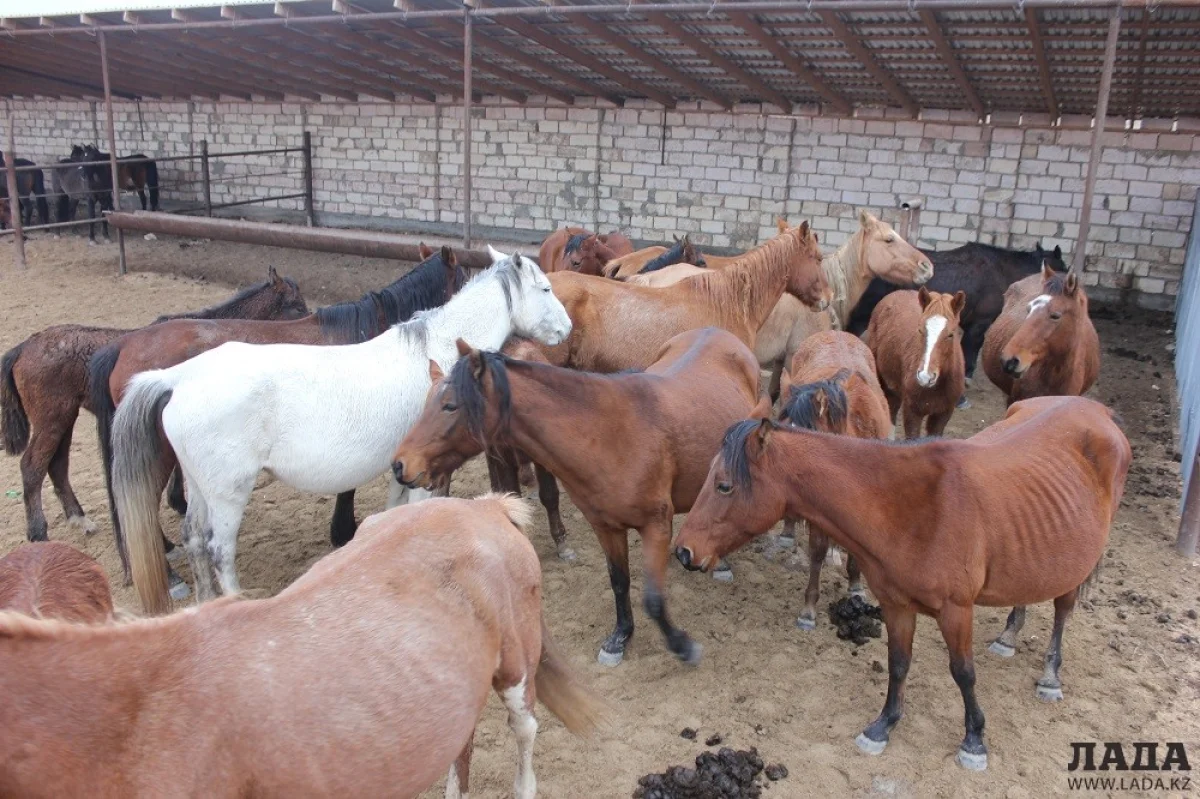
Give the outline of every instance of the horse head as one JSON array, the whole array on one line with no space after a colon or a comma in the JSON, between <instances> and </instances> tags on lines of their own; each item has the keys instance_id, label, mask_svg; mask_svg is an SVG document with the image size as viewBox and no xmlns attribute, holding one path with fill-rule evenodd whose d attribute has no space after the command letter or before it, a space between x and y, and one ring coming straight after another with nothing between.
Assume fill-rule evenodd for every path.
<instances>
[{"instance_id":1,"label":"horse head","mask_svg":"<svg viewBox=\"0 0 1200 799\"><path fill-rule=\"evenodd\" d=\"M510 256L496 250L489 245L488 250L493 262L496 278L500 281L509 303L514 334L533 338L551 347L564 341L571 332L572 322L565 309L554 293L550 282L536 262L517 253Z\"/></svg>"},{"instance_id":2,"label":"horse head","mask_svg":"<svg viewBox=\"0 0 1200 799\"><path fill-rule=\"evenodd\" d=\"M958 334L960 314L965 304L965 292L959 291L953 295L931 292L924 285L917 292L922 311L921 316L923 352L916 378L918 385L928 389L936 386L941 375L956 357L961 359L961 349L955 340Z\"/></svg>"},{"instance_id":3,"label":"horse head","mask_svg":"<svg viewBox=\"0 0 1200 799\"><path fill-rule=\"evenodd\" d=\"M617 257L616 253L597 235L593 234L583 239L573 251L568 254L568 266L570 270L583 274L598 276L602 275L606 264Z\"/></svg>"},{"instance_id":4,"label":"horse head","mask_svg":"<svg viewBox=\"0 0 1200 799\"><path fill-rule=\"evenodd\" d=\"M1044 265L1049 264L1050 268L1057 272L1065 272L1068 268L1065 262L1061 246L1056 245L1052 251L1048 251L1044 250L1039 242L1035 248L1034 255L1039 265Z\"/></svg>"},{"instance_id":5,"label":"horse head","mask_svg":"<svg viewBox=\"0 0 1200 799\"><path fill-rule=\"evenodd\" d=\"M806 220L796 227L788 229L775 238L792 237L795 245L792 249L786 291L802 301L806 305L816 310L825 310L833 300L833 289L827 280L821 264L823 257L816 234Z\"/></svg>"},{"instance_id":6,"label":"horse head","mask_svg":"<svg viewBox=\"0 0 1200 799\"><path fill-rule=\"evenodd\" d=\"M779 421L794 427L844 435L848 429L848 400L845 384L851 375L851 370L843 368L827 379L799 385L792 382L790 375L785 367L781 376L780 393L785 399L780 410Z\"/></svg>"},{"instance_id":7,"label":"horse head","mask_svg":"<svg viewBox=\"0 0 1200 799\"><path fill-rule=\"evenodd\" d=\"M862 209L859 214L860 228L857 235L861 237L859 244L859 269L893 284L901 286L921 286L933 277L934 269L932 263L927 256L900 236L891 225Z\"/></svg>"},{"instance_id":8,"label":"horse head","mask_svg":"<svg viewBox=\"0 0 1200 799\"><path fill-rule=\"evenodd\" d=\"M679 262L698 266L707 267L707 264L702 253L690 240L690 234L686 234L678 241L682 248Z\"/></svg>"},{"instance_id":9,"label":"horse head","mask_svg":"<svg viewBox=\"0 0 1200 799\"><path fill-rule=\"evenodd\" d=\"M268 271L268 279L272 295L272 302L278 310L271 318L281 320L289 320L302 318L310 315L310 311L302 295L297 283L292 279L279 275L274 266L269 264Z\"/></svg>"},{"instance_id":10,"label":"horse head","mask_svg":"<svg viewBox=\"0 0 1200 799\"><path fill-rule=\"evenodd\" d=\"M1087 319L1089 301L1074 272L1064 274L1053 270L1048 264L1044 264L1042 272L1043 284L1042 293L1030 300L1028 314L1001 351L1001 363L1006 373L1018 379L1049 353L1066 351L1074 344L1081 319Z\"/></svg>"}]
</instances>

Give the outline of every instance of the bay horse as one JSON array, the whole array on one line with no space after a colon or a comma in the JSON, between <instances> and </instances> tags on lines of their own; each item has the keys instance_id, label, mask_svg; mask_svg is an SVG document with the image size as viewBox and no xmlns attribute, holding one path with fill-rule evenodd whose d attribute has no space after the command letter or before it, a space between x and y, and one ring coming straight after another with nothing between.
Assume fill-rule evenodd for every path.
<instances>
[{"instance_id":1,"label":"bay horse","mask_svg":"<svg viewBox=\"0 0 1200 799\"><path fill-rule=\"evenodd\" d=\"M618 272L625 272L637 265L637 275L655 271L669 265L684 263L703 267L707 265L704 255L691 243L689 235L685 234L682 238L676 236L671 248L657 245L641 249L627 255L612 259L605 263L602 272L605 276L616 280Z\"/></svg>"},{"instance_id":2,"label":"bay horse","mask_svg":"<svg viewBox=\"0 0 1200 799\"><path fill-rule=\"evenodd\" d=\"M101 623L113 619L114 609L107 575L95 560L65 543L44 541L24 544L0 559L0 610L20 613L33 617L84 623Z\"/></svg>"},{"instance_id":3,"label":"bay horse","mask_svg":"<svg viewBox=\"0 0 1200 799\"><path fill-rule=\"evenodd\" d=\"M366 342L420 311L444 305L466 282L466 275L448 246L436 253L421 244L424 261L380 291L370 291L358 300L334 304L292 321L210 320L178 320L128 333L96 352L88 366L92 408L97 417L99 439L117 542L127 585L131 578L124 541L111 493L112 465L111 430L115 413L131 378L140 372L171 367L230 341L258 344L305 344L338 345ZM332 516L330 532L332 545L339 546L353 536L356 528L353 489L338 494ZM182 481L174 479L170 493L172 507L181 514L186 512ZM185 597L186 584L172 576L176 599Z\"/></svg>"},{"instance_id":4,"label":"bay horse","mask_svg":"<svg viewBox=\"0 0 1200 799\"><path fill-rule=\"evenodd\" d=\"M1056 269L1066 270L1061 246L1047 252L1039 244L1031 251L1011 250L981 243L971 243L949 250L921 250L934 264L935 275L926 285L932 291L951 294L963 290L968 301L961 315L961 324L964 331L960 344L964 354L966 385L971 385L986 333L1003 309L1005 292L1010 284L1026 276L1039 273L1044 261L1049 260ZM860 335L866 330L875 307L886 295L895 291L899 287L874 279L863 294L845 326L849 332ZM960 402L960 408L968 405L965 395Z\"/></svg>"},{"instance_id":5,"label":"bay horse","mask_svg":"<svg viewBox=\"0 0 1200 799\"><path fill-rule=\"evenodd\" d=\"M887 439L892 433L892 423L887 399L877 378L875 360L868 346L858 337L842 331L829 331L816 334L803 341L793 357L789 369L783 372L781 387L783 400L778 420L782 425L868 439ZM805 606L796 622L799 629L815 629L820 589L820 573L829 548L829 538L817 525L808 525L809 577L805 592ZM866 595L857 563L851 555L846 562L850 595ZM795 518L785 517L782 537L795 539Z\"/></svg>"},{"instance_id":6,"label":"bay horse","mask_svg":"<svg viewBox=\"0 0 1200 799\"><path fill-rule=\"evenodd\" d=\"M44 177L42 169L30 169L16 172L18 210L23 227L31 226L35 205L42 225L52 222L49 214ZM13 161L15 167L35 167L35 162L22 158L18 158ZM0 198L8 198L7 180L0 180ZM4 152L0 152L0 171L6 167ZM11 206L7 217L11 225Z\"/></svg>"},{"instance_id":7,"label":"bay horse","mask_svg":"<svg viewBox=\"0 0 1200 799\"><path fill-rule=\"evenodd\" d=\"M924 425L925 435L941 436L964 389L964 363L961 349L954 340L960 335L960 315L966 300L962 291L951 295L932 292L923 286L917 291L901 291L890 294L877 305L867 332L867 341L874 356L880 383L886 396L893 425L902 409L905 439L920 437Z\"/></svg>"},{"instance_id":8,"label":"bay horse","mask_svg":"<svg viewBox=\"0 0 1200 799\"><path fill-rule=\"evenodd\" d=\"M626 280L636 274L643 273L656 270L646 268L651 260L656 258L666 252L666 248L647 248L640 251L641 255L637 257L630 256L611 266L606 266L604 276L621 281ZM706 265L715 268L731 265L748 254L748 252L733 256L701 255L704 263L697 261L681 261L697 266ZM787 221L781 217L776 220L778 236L784 234L789 228Z\"/></svg>"},{"instance_id":9,"label":"bay horse","mask_svg":"<svg viewBox=\"0 0 1200 799\"><path fill-rule=\"evenodd\" d=\"M984 342L983 364L986 375L1005 395L1009 404L1029 397L1052 395L1083 395L1098 377L1100 362L1099 339L1088 312L1088 298L1075 273L1062 274L1045 265L1041 274L1019 280L1006 291L1004 310L989 330Z\"/></svg>"},{"instance_id":10,"label":"bay horse","mask_svg":"<svg viewBox=\"0 0 1200 799\"><path fill-rule=\"evenodd\" d=\"M0 440L7 455L21 455L22 495L26 513L28 541L46 541L48 527L42 503L42 487L48 473L63 509L67 525L92 535L97 525L87 517L69 481L69 457L74 426L81 408L94 413L87 363L96 352L131 331L78 325L56 325L34 334L6 352L0 360ZM158 318L155 325L177 318L218 319L295 319L309 312L295 280L281 276L270 266L267 280L246 288L220 304L194 312Z\"/></svg>"},{"instance_id":11,"label":"bay horse","mask_svg":"<svg viewBox=\"0 0 1200 799\"><path fill-rule=\"evenodd\" d=\"M852 310L870 281L876 278L903 285L922 285L931 278L934 269L922 252L909 244L888 224L866 211L860 211L858 230L833 253L825 256L822 261L826 280L833 290L831 314L813 312L791 295L783 294L759 330L754 349L762 367L772 372L770 393L773 399L779 397L781 370L792 360L801 342L810 336L845 324ZM706 273L695 266L680 264L631 277L626 281L637 285L665 286Z\"/></svg>"},{"instance_id":12,"label":"bay horse","mask_svg":"<svg viewBox=\"0 0 1200 799\"><path fill-rule=\"evenodd\" d=\"M1105 405L1079 397L1042 397L1014 403L1001 421L966 440L941 440L901 444L783 428L770 421L747 420L731 427L676 542L676 555L686 568L703 569L789 515L808 518L856 557L881 608L888 635L889 686L883 712L857 737L858 746L870 755L882 753L901 714L917 613L935 617L950 654L950 670L965 703L965 734L957 759L967 769L986 769L987 750L983 740L984 717L975 696L972 636L973 606L1020 606L1054 599L1054 625L1036 695L1045 702L1062 699L1060 671L1063 629L1081 589L1092 580L1100 565L1133 454L1128 441Z\"/></svg>"},{"instance_id":13,"label":"bay horse","mask_svg":"<svg viewBox=\"0 0 1200 799\"><path fill-rule=\"evenodd\" d=\"M633 527L641 537L645 562L643 607L665 637L669 650L688 665L699 663L702 648L670 620L666 604L666 579L674 514L689 510L728 423L756 412L766 414L770 408L759 404L759 370L750 350L731 333L711 327L672 336L644 372L599 375L514 359L459 343L460 360L430 396L421 415L395 451L393 471L398 480L411 486L431 486L482 451L506 446L523 452L562 481L575 504L592 526L606 557L616 608L616 627L600 648L598 662L613 667L622 661L634 628L629 592L628 530Z\"/></svg>"},{"instance_id":14,"label":"bay horse","mask_svg":"<svg viewBox=\"0 0 1200 799\"><path fill-rule=\"evenodd\" d=\"M604 245L616 257L632 252L633 248L632 243L618 231L598 235L581 227L568 226L556 230L545 239L539 250L538 262L545 273L571 270L570 260L566 256L578 250L584 241L595 237L598 243Z\"/></svg>"},{"instance_id":15,"label":"bay horse","mask_svg":"<svg viewBox=\"0 0 1200 799\"><path fill-rule=\"evenodd\" d=\"M474 729L493 690L501 697L517 744L515 796L530 799L537 793L533 762L538 699L575 734L586 734L603 718L604 706L580 681L552 641L543 616L538 557L521 530L529 511L512 498L486 497L475 500L440 499L371 516L351 545L328 554L276 597L256 600L225 599L167 617L88 627L0 612L0 725L0 784L9 796L334 796L415 798L448 774L448 797L467 795Z\"/></svg>"},{"instance_id":16,"label":"bay horse","mask_svg":"<svg viewBox=\"0 0 1200 799\"><path fill-rule=\"evenodd\" d=\"M157 166L154 160L141 153L135 153L117 158L117 171L120 190L136 191L143 210L147 210L147 188L149 192L149 210L157 211L159 206L159 188ZM110 154L102 152L94 145L89 144L82 147L90 188L104 208L112 208L112 173L110 165Z\"/></svg>"},{"instance_id":17,"label":"bay horse","mask_svg":"<svg viewBox=\"0 0 1200 799\"><path fill-rule=\"evenodd\" d=\"M132 378L112 422L113 492L120 525L128 539L134 584L147 614L170 610L158 509L170 451L177 457L190 495L181 532L201 602L221 593L237 593L239 586L235 560L238 530L258 474L264 470L297 490L326 494L347 492L390 470L392 453L420 413L430 386L429 360L449 367L456 356L456 339L496 350L515 332L553 346L567 337L572 323L539 267L531 259L490 250L494 263L445 303L362 343L331 346L229 342L168 369L139 373ZM425 497L392 482L388 507Z\"/></svg>"}]
</instances>

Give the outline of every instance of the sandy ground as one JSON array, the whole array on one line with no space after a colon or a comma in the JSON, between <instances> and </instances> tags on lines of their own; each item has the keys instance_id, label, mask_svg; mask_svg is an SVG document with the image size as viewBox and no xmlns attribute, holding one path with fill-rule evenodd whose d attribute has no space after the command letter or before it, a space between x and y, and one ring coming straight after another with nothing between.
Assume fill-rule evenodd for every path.
<instances>
[{"instance_id":1,"label":"sandy ground","mask_svg":"<svg viewBox=\"0 0 1200 799\"><path fill-rule=\"evenodd\" d=\"M991 768L983 774L964 772L952 759L962 735L962 706L934 623L919 622L905 714L885 755L872 759L857 751L852 739L880 710L886 686L884 641L875 639L860 648L839 640L825 618L814 632L801 632L792 623L802 604L802 558L746 550L733 557L736 579L729 585L671 567L670 606L676 621L706 647L703 663L694 669L677 664L640 608L640 578L634 584L638 631L623 665L609 670L594 663L595 652L614 621L603 557L586 523L569 503L563 505L568 534L580 557L574 565L557 560L541 512L530 534L543 559L547 620L563 649L612 708L613 724L590 742L573 738L544 710L535 763L543 797L629 797L640 775L691 761L714 731L737 749L756 745L766 761L786 763L791 776L770 786L766 796L1040 796L1066 793L1071 741L1185 741L1193 762L1200 760L1200 645L1176 642L1183 634L1200 639L1200 567L1170 550L1178 523L1179 473L1174 446L1169 316L1101 309L1095 314L1105 350L1102 377L1093 395L1118 409L1133 441L1135 461L1097 589L1068 625L1064 650L1065 702L1046 706L1033 697L1050 623L1050 606L1032 608L1017 657L1005 661L987 653L986 644L1002 627L1004 610L979 609L976 638L978 694L986 715ZM64 322L135 326L162 314L208 305L225 297L233 286L261 279L269 263L299 280L311 306L350 297L394 279L396 264L221 243L131 240L131 276L117 279L115 246L88 247L73 237L29 243L31 269L18 275L11 267L10 244L0 244L0 350L48 325ZM277 482L255 493L242 528L238 565L244 586L254 595L272 594L287 585L327 551L331 498L302 495ZM69 542L99 559L111 575L118 572L90 415L82 415L72 450L71 478L83 505L101 526L90 539L67 529L49 485L45 491L51 537ZM477 735L471 794L476 798L509 796L516 752L498 702L492 702ZM0 469L0 550L7 551L25 538L18 459L3 458ZM984 381L970 390L973 408L955 415L947 434L967 437L1002 416L1000 393ZM476 462L455 477L454 494L469 497L486 489L486 471ZM386 484L380 479L359 493L360 514L383 508ZM846 589L844 574L825 570L823 606ZM133 593L113 582L118 604L134 607ZM698 742L679 737L685 726L701 730ZM177 536L178 519L166 512L167 534Z\"/></svg>"}]
</instances>

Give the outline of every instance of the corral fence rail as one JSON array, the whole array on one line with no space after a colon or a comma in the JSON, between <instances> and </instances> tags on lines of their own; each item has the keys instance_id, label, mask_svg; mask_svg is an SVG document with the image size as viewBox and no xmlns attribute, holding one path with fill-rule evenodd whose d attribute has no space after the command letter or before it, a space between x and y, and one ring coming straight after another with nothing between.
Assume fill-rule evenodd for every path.
<instances>
[{"instance_id":1,"label":"corral fence rail","mask_svg":"<svg viewBox=\"0 0 1200 799\"><path fill-rule=\"evenodd\" d=\"M1186 256L1182 283L1177 297L1175 365L1180 405L1180 437L1181 469L1184 487L1184 497L1177 549L1182 555L1195 555L1200 537L1200 436L1200 197L1197 197Z\"/></svg>"},{"instance_id":2,"label":"corral fence rail","mask_svg":"<svg viewBox=\"0 0 1200 799\"><path fill-rule=\"evenodd\" d=\"M118 157L119 165L134 165L152 162L159 166L170 164L169 179L163 181L161 172L157 189L175 200L185 196L189 201L168 210L172 213L213 215L213 210L289 200L302 200L308 226L315 226L313 195L311 135L305 130L296 146L255 149L210 151L207 140L198 142L198 151L184 155L167 155L159 157ZM58 195L53 189L53 172L91 164L108 170L108 160L89 162L58 162L21 166L12 166L20 153L5 152L6 168L15 174L40 170L47 175L45 192L21 197L21 201L44 199L57 212ZM76 218L23 226L18 202L10 202L11 227L0 231L0 236L84 226L104 222L103 216ZM262 192L262 180L277 179L277 184L296 183L301 189L280 194ZM121 188L122 198L137 193L135 189ZM214 188L218 195L232 198L214 202ZM245 191L258 194L248 197L238 196ZM128 199L122 199L122 206L127 205ZM299 159L298 164L288 162Z\"/></svg>"}]
</instances>

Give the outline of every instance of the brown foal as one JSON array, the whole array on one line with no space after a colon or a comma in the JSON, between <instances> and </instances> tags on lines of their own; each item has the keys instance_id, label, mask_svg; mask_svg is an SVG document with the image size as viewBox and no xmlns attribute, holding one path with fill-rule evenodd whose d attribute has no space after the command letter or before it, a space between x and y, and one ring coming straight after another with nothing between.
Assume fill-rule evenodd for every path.
<instances>
[{"instance_id":1,"label":"brown foal","mask_svg":"<svg viewBox=\"0 0 1200 799\"><path fill-rule=\"evenodd\" d=\"M1055 621L1036 695L1049 702L1063 698L1060 677L1062 633L1082 586L1090 580L1101 561L1132 457L1130 445L1105 405L1080 397L1044 397L1013 404L1004 419L969 439L897 444L783 428L770 421L745 420L731 428L676 542L676 555L687 568L705 569L788 515L808 518L856 557L881 607L888 633L889 685L883 712L856 739L864 752L881 754L901 716L917 613L935 617L950 652L950 671L965 702L965 736L957 757L965 768L985 769L984 717L976 699L972 644L973 606L1020 606L1054 599Z\"/></svg>"},{"instance_id":2,"label":"brown foal","mask_svg":"<svg viewBox=\"0 0 1200 799\"><path fill-rule=\"evenodd\" d=\"M612 667L622 660L634 627L629 591L628 528L636 529L642 539L645 562L644 607L666 638L669 650L689 665L700 661L701 648L667 616L666 575L674 515L690 508L720 443L721 432L733 421L756 412L766 415L770 405L759 402L759 368L750 350L727 331L707 327L673 337L644 372L598 375L517 360L459 345L464 356L432 392L419 420L397 449L393 469L400 483L431 486L482 450L508 446L524 452L562 481L575 504L590 522L606 555L616 606L617 626L599 650L598 662Z\"/></svg>"},{"instance_id":3,"label":"brown foal","mask_svg":"<svg viewBox=\"0 0 1200 799\"><path fill-rule=\"evenodd\" d=\"M561 271L579 271L572 264L573 255L585 241L595 240L595 244L603 245L613 259L634 252L630 240L618 231L605 234L595 234L581 227L570 226L556 230L545 239L540 248L538 262L545 273ZM590 274L599 275L605 262L601 261Z\"/></svg>"}]
</instances>

